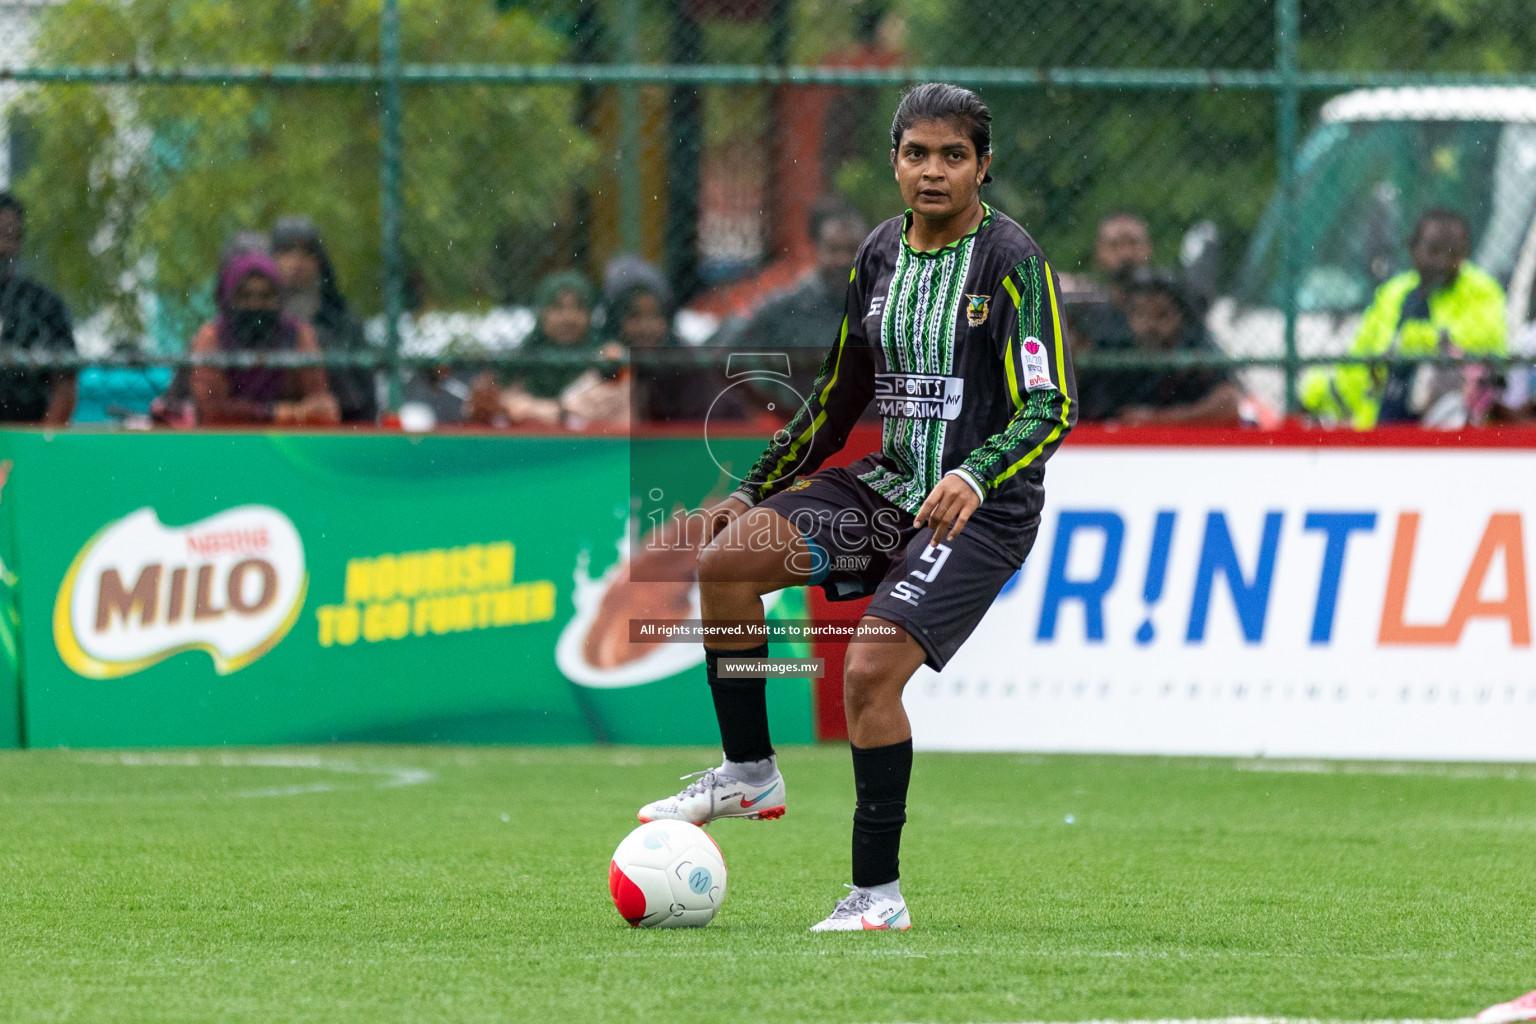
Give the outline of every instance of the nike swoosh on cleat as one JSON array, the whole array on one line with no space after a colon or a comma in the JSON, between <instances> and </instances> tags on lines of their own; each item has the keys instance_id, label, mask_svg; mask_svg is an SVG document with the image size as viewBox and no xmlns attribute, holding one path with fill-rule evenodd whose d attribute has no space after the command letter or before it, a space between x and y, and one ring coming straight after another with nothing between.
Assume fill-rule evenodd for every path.
<instances>
[{"instance_id":1,"label":"nike swoosh on cleat","mask_svg":"<svg viewBox=\"0 0 1536 1024\"><path fill-rule=\"evenodd\" d=\"M757 805L778 787L779 783L775 783L754 799L749 801L743 797L740 804L744 808L749 808Z\"/></svg>"}]
</instances>

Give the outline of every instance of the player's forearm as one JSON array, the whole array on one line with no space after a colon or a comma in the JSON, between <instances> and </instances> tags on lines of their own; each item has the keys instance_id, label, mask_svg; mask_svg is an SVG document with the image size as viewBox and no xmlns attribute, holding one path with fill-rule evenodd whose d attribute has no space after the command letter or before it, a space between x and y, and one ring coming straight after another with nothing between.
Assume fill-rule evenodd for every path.
<instances>
[{"instance_id":1,"label":"player's forearm","mask_svg":"<svg viewBox=\"0 0 1536 1024\"><path fill-rule=\"evenodd\" d=\"M841 451L851 427L845 424L839 432L824 414L811 415L808 408L779 434L785 440L772 442L743 481L737 493L745 495L750 504L755 504L787 486L796 478L816 471L834 453Z\"/></svg>"},{"instance_id":2,"label":"player's forearm","mask_svg":"<svg viewBox=\"0 0 1536 1024\"><path fill-rule=\"evenodd\" d=\"M1023 408L1018 411L1005 429L987 440L967 457L958 468L979 482L984 492L989 493L1014 474L1047 462L1075 423L1071 401L1059 391L1033 392Z\"/></svg>"},{"instance_id":3,"label":"player's forearm","mask_svg":"<svg viewBox=\"0 0 1536 1024\"><path fill-rule=\"evenodd\" d=\"M778 433L747 475L740 489L753 504L789 485L795 478L814 472L845 445L853 426L868 404L874 389L868 373L855 372L863 365L863 360L851 360L860 366L825 364L809 399L787 426Z\"/></svg>"}]
</instances>

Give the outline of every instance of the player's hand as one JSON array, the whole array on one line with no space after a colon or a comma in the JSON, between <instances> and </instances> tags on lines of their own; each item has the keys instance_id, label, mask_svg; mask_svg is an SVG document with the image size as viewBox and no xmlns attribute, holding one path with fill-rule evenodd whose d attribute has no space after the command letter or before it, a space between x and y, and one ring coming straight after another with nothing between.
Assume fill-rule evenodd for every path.
<instances>
[{"instance_id":1,"label":"player's hand","mask_svg":"<svg viewBox=\"0 0 1536 1024\"><path fill-rule=\"evenodd\" d=\"M930 541L930 546L946 541L958 535L980 504L980 500L972 487L957 474L945 475L925 500L914 518L915 526L932 526L934 532Z\"/></svg>"},{"instance_id":2,"label":"player's hand","mask_svg":"<svg viewBox=\"0 0 1536 1024\"><path fill-rule=\"evenodd\" d=\"M727 527L729 523L751 508L738 497L732 495L711 507L706 514L705 536L702 544L707 545Z\"/></svg>"}]
</instances>

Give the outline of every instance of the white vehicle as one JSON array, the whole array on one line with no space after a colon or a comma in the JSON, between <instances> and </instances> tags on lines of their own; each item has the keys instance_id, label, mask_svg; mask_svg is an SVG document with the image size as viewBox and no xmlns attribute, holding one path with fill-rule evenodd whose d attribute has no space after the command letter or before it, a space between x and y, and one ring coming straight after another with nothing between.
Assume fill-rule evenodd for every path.
<instances>
[{"instance_id":1,"label":"white vehicle","mask_svg":"<svg viewBox=\"0 0 1536 1024\"><path fill-rule=\"evenodd\" d=\"M1297 155L1297 190L1293 213L1297 262L1297 351L1303 356L1340 354L1348 348L1361 314L1382 281L1409 267L1405 241L1418 215L1432 207L1451 207L1467 216L1473 231L1472 261L1506 285L1512 348L1529 317L1536 266L1536 88L1445 87L1370 89L1343 94L1327 102ZM1285 350L1280 250L1281 208L1273 200L1254 236L1231 293L1214 303L1207 322L1218 345L1233 356L1281 356ZM1246 385L1265 401L1283 406L1283 374L1268 369L1246 371Z\"/></svg>"}]
</instances>

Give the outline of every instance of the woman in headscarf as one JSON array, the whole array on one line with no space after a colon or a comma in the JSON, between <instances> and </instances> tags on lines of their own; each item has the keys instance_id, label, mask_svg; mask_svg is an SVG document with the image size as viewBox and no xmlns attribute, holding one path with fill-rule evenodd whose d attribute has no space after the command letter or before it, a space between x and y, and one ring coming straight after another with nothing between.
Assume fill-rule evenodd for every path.
<instances>
[{"instance_id":1,"label":"woman in headscarf","mask_svg":"<svg viewBox=\"0 0 1536 1024\"><path fill-rule=\"evenodd\" d=\"M673 317L669 293L657 283L642 279L633 279L617 291L611 303L607 325L612 343L629 352L643 385L637 389L644 408L643 419L649 422L723 420L736 420L746 417L741 388L733 389L721 369L704 365L694 366L665 357L648 359L647 352L679 348L683 344L672 329Z\"/></svg>"},{"instance_id":2,"label":"woman in headscarf","mask_svg":"<svg viewBox=\"0 0 1536 1024\"><path fill-rule=\"evenodd\" d=\"M340 410L328 387L323 366L289 369L278 367L229 368L194 366L191 377L192 394L201 424L334 424L340 421ZM217 294L219 314L197 332L190 347L193 354L236 352L297 352L317 354L321 351L313 328L281 314L281 276L271 258L261 253L245 252L233 256L221 270Z\"/></svg>"},{"instance_id":3,"label":"woman in headscarf","mask_svg":"<svg viewBox=\"0 0 1536 1024\"><path fill-rule=\"evenodd\" d=\"M282 276L282 309L289 317L313 327L322 351L329 353L360 353L368 350L362 325L352 313L337 284L334 267L316 225L307 216L280 217L272 229L270 242L274 261ZM328 370L328 381L345 422L375 423L378 414L375 370L364 367L341 367Z\"/></svg>"},{"instance_id":4,"label":"woman in headscarf","mask_svg":"<svg viewBox=\"0 0 1536 1024\"><path fill-rule=\"evenodd\" d=\"M523 351L534 352L591 350L595 344L593 330L594 290L585 277L573 270L546 275L535 290L536 327L521 346ZM518 371L516 379L501 395L501 405L512 422L562 423L566 417L560 396L584 373L580 366L535 366ZM484 375L476 381L476 390L483 390L489 378Z\"/></svg>"}]
</instances>

